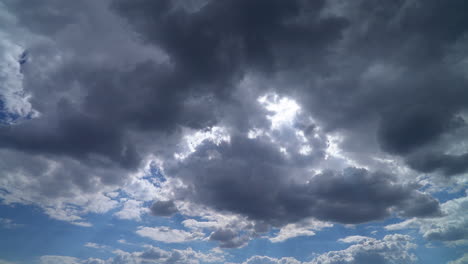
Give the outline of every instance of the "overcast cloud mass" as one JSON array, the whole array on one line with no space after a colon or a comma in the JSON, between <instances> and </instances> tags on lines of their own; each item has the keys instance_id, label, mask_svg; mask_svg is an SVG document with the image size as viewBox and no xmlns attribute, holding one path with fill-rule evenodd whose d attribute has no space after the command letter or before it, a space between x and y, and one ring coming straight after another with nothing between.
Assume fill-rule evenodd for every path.
<instances>
[{"instance_id":1,"label":"overcast cloud mass","mask_svg":"<svg viewBox=\"0 0 468 264\"><path fill-rule=\"evenodd\" d=\"M0 238L0 264L147 264L151 263L318 264L467 263L468 243L468 31L468 2L463 0L359 0L355 1L333 0L88 0L72 1L50 0L0 0Z\"/></svg>"}]
</instances>

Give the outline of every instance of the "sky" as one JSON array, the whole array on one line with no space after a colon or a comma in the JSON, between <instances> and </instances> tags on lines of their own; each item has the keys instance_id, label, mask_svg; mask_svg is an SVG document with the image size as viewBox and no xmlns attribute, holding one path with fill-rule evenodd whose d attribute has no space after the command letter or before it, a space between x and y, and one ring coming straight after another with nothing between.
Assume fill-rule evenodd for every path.
<instances>
[{"instance_id":1,"label":"sky","mask_svg":"<svg viewBox=\"0 0 468 264\"><path fill-rule=\"evenodd\" d=\"M355 0L98 0L0 0L0 264L370 264L468 264L468 4L466 0Z\"/></svg>"}]
</instances>

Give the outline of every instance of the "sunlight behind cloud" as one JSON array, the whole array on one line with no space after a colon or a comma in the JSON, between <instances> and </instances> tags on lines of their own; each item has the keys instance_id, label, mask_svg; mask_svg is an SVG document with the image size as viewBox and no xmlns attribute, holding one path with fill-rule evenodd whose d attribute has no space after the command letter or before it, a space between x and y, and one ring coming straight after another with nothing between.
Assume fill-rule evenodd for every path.
<instances>
[{"instance_id":1,"label":"sunlight behind cloud","mask_svg":"<svg viewBox=\"0 0 468 264\"><path fill-rule=\"evenodd\" d=\"M271 125L272 129L278 129L285 125L292 125L296 116L300 111L300 107L297 102L289 98L285 97L281 97L277 94L268 94L258 98L258 101L264 108L272 113L271 115L268 115L268 119L271 121Z\"/></svg>"}]
</instances>

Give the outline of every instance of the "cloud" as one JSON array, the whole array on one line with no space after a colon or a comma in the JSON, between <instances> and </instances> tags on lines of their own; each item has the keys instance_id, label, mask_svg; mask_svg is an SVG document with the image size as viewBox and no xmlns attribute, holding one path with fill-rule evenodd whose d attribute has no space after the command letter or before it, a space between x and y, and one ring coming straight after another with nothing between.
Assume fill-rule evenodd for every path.
<instances>
[{"instance_id":1,"label":"cloud","mask_svg":"<svg viewBox=\"0 0 468 264\"><path fill-rule=\"evenodd\" d=\"M293 258L286 257L279 259L269 257L265 256L253 256L241 264L301 264L301 262Z\"/></svg>"},{"instance_id":2,"label":"cloud","mask_svg":"<svg viewBox=\"0 0 468 264\"><path fill-rule=\"evenodd\" d=\"M289 160L278 148L257 138L253 139L232 137L230 142L214 146L207 143L187 158L175 164L168 172L184 181L189 188L181 191L182 197L222 210L227 210L247 216L251 219L265 221L274 225L295 222L308 217L314 217L320 220L347 223L357 223L382 219L394 212L404 216L428 216L440 214L438 202L426 194L417 191L418 186L398 183L398 178L390 174L379 172L371 172L365 169L348 168L341 172L329 171L314 175L308 175L294 166L294 160ZM218 158L211 158L212 149L216 151Z\"/></svg>"},{"instance_id":3,"label":"cloud","mask_svg":"<svg viewBox=\"0 0 468 264\"><path fill-rule=\"evenodd\" d=\"M339 251L331 251L323 254L315 258L311 263L316 264L361 263L416 263L416 256L409 252L417 246L411 242L411 237L404 235L394 234L385 236L382 240L373 239L373 238L354 240L355 244L346 249ZM349 238L344 240L350 240Z\"/></svg>"},{"instance_id":4,"label":"cloud","mask_svg":"<svg viewBox=\"0 0 468 264\"><path fill-rule=\"evenodd\" d=\"M421 172L430 173L438 171L447 176L462 174L468 171L468 152L460 155L436 154L426 154L423 156L416 156L409 159L408 162L409 166Z\"/></svg>"},{"instance_id":5,"label":"cloud","mask_svg":"<svg viewBox=\"0 0 468 264\"><path fill-rule=\"evenodd\" d=\"M81 262L78 258L63 256L47 255L45 256L41 256L40 259L40 263L43 264L80 264Z\"/></svg>"},{"instance_id":6,"label":"cloud","mask_svg":"<svg viewBox=\"0 0 468 264\"><path fill-rule=\"evenodd\" d=\"M146 227L140 226L136 232L140 236L149 238L153 240L162 242L167 243L178 243L187 242L203 238L203 234L196 232L189 232L182 230L169 228L164 226L156 227Z\"/></svg>"},{"instance_id":7,"label":"cloud","mask_svg":"<svg viewBox=\"0 0 468 264\"><path fill-rule=\"evenodd\" d=\"M158 201L153 204L150 209L151 213L156 216L171 216L176 213L178 212L178 210L174 202L175 201L170 200L168 201Z\"/></svg>"},{"instance_id":8,"label":"cloud","mask_svg":"<svg viewBox=\"0 0 468 264\"><path fill-rule=\"evenodd\" d=\"M148 212L147 208L143 207L143 202L141 201L132 200L128 200L123 203L123 208L119 211L114 214L116 216L120 219L133 220L140 221L141 219L141 215Z\"/></svg>"},{"instance_id":9,"label":"cloud","mask_svg":"<svg viewBox=\"0 0 468 264\"><path fill-rule=\"evenodd\" d=\"M285 241L288 239L300 236L314 236L315 234L314 230L316 231L321 230L325 228L334 226L332 224L311 219L309 219L298 223L288 224L281 228L280 229L276 236L268 238L271 242L276 243Z\"/></svg>"},{"instance_id":10,"label":"cloud","mask_svg":"<svg viewBox=\"0 0 468 264\"><path fill-rule=\"evenodd\" d=\"M108 248L107 246L91 242L88 242L83 246L96 249L104 249Z\"/></svg>"},{"instance_id":11,"label":"cloud","mask_svg":"<svg viewBox=\"0 0 468 264\"><path fill-rule=\"evenodd\" d=\"M284 257L279 259L266 256L252 256L241 264L350 264L373 263L385 264L398 263L416 263L417 259L415 255L411 251L417 247L412 241L411 237L405 235L393 234L385 236L381 241L373 238L355 236L343 238L338 241L355 244L343 250L337 251L330 251L317 256L311 262L302 262L290 257Z\"/></svg>"},{"instance_id":12,"label":"cloud","mask_svg":"<svg viewBox=\"0 0 468 264\"><path fill-rule=\"evenodd\" d=\"M237 232L235 230L229 229L219 229L215 231L209 236L210 240L219 242L219 246L222 248L237 248L245 246L248 242L249 240L249 236L245 235L241 235Z\"/></svg>"},{"instance_id":13,"label":"cloud","mask_svg":"<svg viewBox=\"0 0 468 264\"><path fill-rule=\"evenodd\" d=\"M442 204L441 207L443 213L443 217L421 219L417 218L412 218L396 224L389 225L385 227L388 230L412 229L413 228L418 229L425 239L436 241L440 241L454 245L468 243L468 217L465 213L468 207L468 200L467 196L451 200L450 200Z\"/></svg>"},{"instance_id":14,"label":"cloud","mask_svg":"<svg viewBox=\"0 0 468 264\"><path fill-rule=\"evenodd\" d=\"M12 219L6 218L1 218L0 216L0 226L1 228L12 229L17 228L23 226L23 225L15 223Z\"/></svg>"},{"instance_id":15,"label":"cloud","mask_svg":"<svg viewBox=\"0 0 468 264\"><path fill-rule=\"evenodd\" d=\"M23 85L23 74L21 70L21 64L19 61L22 55L26 52L24 47L21 46L14 42L9 35L3 32L0 32L1 39L0 44L0 56L1 60L0 67L0 112L1 114L0 123L12 123L25 118L32 118L36 117L40 114L33 109L31 103L29 102L30 94L25 91Z\"/></svg>"},{"instance_id":16,"label":"cloud","mask_svg":"<svg viewBox=\"0 0 468 264\"><path fill-rule=\"evenodd\" d=\"M373 240L373 238L357 235L353 236L349 236L338 240L338 242L349 243L353 244L362 242L368 240Z\"/></svg>"}]
</instances>

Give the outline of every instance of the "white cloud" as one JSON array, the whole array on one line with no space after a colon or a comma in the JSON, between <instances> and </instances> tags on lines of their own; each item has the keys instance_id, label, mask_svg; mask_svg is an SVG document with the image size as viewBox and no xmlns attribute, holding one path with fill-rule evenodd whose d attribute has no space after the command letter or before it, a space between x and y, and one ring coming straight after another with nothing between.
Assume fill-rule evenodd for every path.
<instances>
[{"instance_id":1,"label":"white cloud","mask_svg":"<svg viewBox=\"0 0 468 264\"><path fill-rule=\"evenodd\" d=\"M224 142L230 142L230 136L226 128L222 127L215 126L207 130L199 130L195 132L191 130L186 132L186 135L183 140L180 147L181 148L180 152L174 154L174 157L179 160L183 160L191 154L196 151L197 147L201 145L205 141L209 141L214 143L218 145Z\"/></svg>"},{"instance_id":2,"label":"white cloud","mask_svg":"<svg viewBox=\"0 0 468 264\"><path fill-rule=\"evenodd\" d=\"M269 257L265 256L253 256L241 264L301 264L301 262L293 258L287 257L286 257L279 259Z\"/></svg>"},{"instance_id":3,"label":"white cloud","mask_svg":"<svg viewBox=\"0 0 468 264\"><path fill-rule=\"evenodd\" d=\"M282 242L288 239L300 236L314 236L315 234L314 230L320 230L324 228L333 226L332 224L312 219L307 219L309 220L302 221L298 223L288 224L280 229L277 235L268 239L273 243Z\"/></svg>"},{"instance_id":4,"label":"white cloud","mask_svg":"<svg viewBox=\"0 0 468 264\"><path fill-rule=\"evenodd\" d=\"M86 243L84 246L87 247L97 249L103 249L107 248L107 246L91 242Z\"/></svg>"},{"instance_id":5,"label":"white cloud","mask_svg":"<svg viewBox=\"0 0 468 264\"><path fill-rule=\"evenodd\" d=\"M141 215L142 215L148 212L150 210L147 208L143 207L143 202L141 201L131 200L127 200L126 202L125 200L123 207L120 211L115 213L114 215L121 219L132 220L140 221L141 219Z\"/></svg>"},{"instance_id":6,"label":"white cloud","mask_svg":"<svg viewBox=\"0 0 468 264\"><path fill-rule=\"evenodd\" d=\"M30 97L23 89L23 75L21 72L19 60L25 50L23 47L13 42L8 35L3 32L0 32L0 100L3 102L6 112L17 115L21 118L29 116L30 117L38 116L38 112L32 109L32 107L29 101ZM6 122L13 122L14 120L7 118Z\"/></svg>"},{"instance_id":7,"label":"white cloud","mask_svg":"<svg viewBox=\"0 0 468 264\"><path fill-rule=\"evenodd\" d=\"M359 243L368 240L372 240L374 239L369 237L356 235L354 236L350 236L337 240L340 242L353 244L355 243Z\"/></svg>"},{"instance_id":8,"label":"white cloud","mask_svg":"<svg viewBox=\"0 0 468 264\"><path fill-rule=\"evenodd\" d=\"M191 241L201 239L204 237L204 234L199 232L188 232L183 230L175 229L170 228L165 226L155 227L144 227L140 226L136 232L140 236L149 238L153 240L162 242L167 243L179 243Z\"/></svg>"},{"instance_id":9,"label":"white cloud","mask_svg":"<svg viewBox=\"0 0 468 264\"><path fill-rule=\"evenodd\" d=\"M120 239L116 241L118 242L118 243L126 245L132 245L134 244L127 241L124 239Z\"/></svg>"},{"instance_id":10,"label":"white cloud","mask_svg":"<svg viewBox=\"0 0 468 264\"><path fill-rule=\"evenodd\" d=\"M47 255L45 256L41 256L40 259L40 264L79 264L82 262L78 259L73 257L63 256Z\"/></svg>"}]
</instances>

